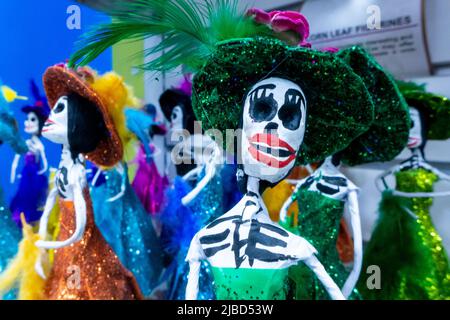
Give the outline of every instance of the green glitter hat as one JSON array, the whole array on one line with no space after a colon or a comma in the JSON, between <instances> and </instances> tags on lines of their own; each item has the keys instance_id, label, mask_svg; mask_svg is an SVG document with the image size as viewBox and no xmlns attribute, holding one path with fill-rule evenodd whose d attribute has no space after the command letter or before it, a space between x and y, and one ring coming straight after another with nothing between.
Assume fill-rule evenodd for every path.
<instances>
[{"instance_id":1,"label":"green glitter hat","mask_svg":"<svg viewBox=\"0 0 450 320\"><path fill-rule=\"evenodd\" d=\"M223 131L238 128L246 95L253 85L264 78L273 77L285 78L299 85L305 94L307 105L307 116L305 136L297 158L298 162L303 164L318 161L347 147L349 143L368 129L373 121L373 106L371 98L361 78L343 61L332 54L299 47L290 47L275 39L260 37L237 39L220 43L201 69L194 77L193 90L193 107L197 117L201 121L205 130L213 128Z\"/></svg>"},{"instance_id":2,"label":"green glitter hat","mask_svg":"<svg viewBox=\"0 0 450 320\"><path fill-rule=\"evenodd\" d=\"M240 10L236 0L207 0L201 4L194 0L138 0L134 1L116 0L114 9L108 12L113 22L100 25L85 35L79 44L80 49L71 56L70 66L81 66L87 64L112 45L124 40L133 40L162 35L163 41L142 53L146 55L162 53L142 66L145 70L162 71L174 70L180 65L185 65L197 74L194 80L193 107L199 120L203 121L204 129L237 129L241 117L244 96L253 84L266 77L276 76L288 79L298 84L306 94L308 113L305 137L298 155L298 163L305 163L318 161L347 147L349 143L368 129L374 117L372 100L363 82L346 63L331 54L298 47L289 47L278 40L266 25L257 24Z\"/></svg>"},{"instance_id":3,"label":"green glitter hat","mask_svg":"<svg viewBox=\"0 0 450 320\"><path fill-rule=\"evenodd\" d=\"M403 98L394 80L363 48L354 46L340 51L337 55L346 62L353 70L357 74L362 78L372 98L374 104L375 120L367 131L352 142L346 149L341 152L341 160L348 165L355 165L372 162L378 162L389 161L396 157L406 146L408 139L410 127L409 109L407 104Z\"/></svg>"},{"instance_id":4,"label":"green glitter hat","mask_svg":"<svg viewBox=\"0 0 450 320\"><path fill-rule=\"evenodd\" d=\"M420 85L410 82L399 82L398 83L400 90L409 106L414 107L420 111L425 116L427 125L427 139L436 140L446 140L450 138L450 100L446 97L425 91L424 85Z\"/></svg>"}]
</instances>

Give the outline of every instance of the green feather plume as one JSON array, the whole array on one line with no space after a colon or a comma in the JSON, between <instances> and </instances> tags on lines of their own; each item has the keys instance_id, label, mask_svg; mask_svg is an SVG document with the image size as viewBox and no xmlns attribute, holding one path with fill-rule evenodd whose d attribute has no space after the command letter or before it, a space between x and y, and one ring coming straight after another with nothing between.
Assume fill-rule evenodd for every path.
<instances>
[{"instance_id":1,"label":"green feather plume","mask_svg":"<svg viewBox=\"0 0 450 320\"><path fill-rule=\"evenodd\" d=\"M141 66L144 70L168 71L184 65L193 71L198 70L215 47L217 42L237 38L270 35L272 31L266 26L257 24L250 18L245 16L244 12L238 9L238 2L234 0L206 0L203 4L193 0L140 0L132 1L118 0L114 9L107 13L112 17L112 22L99 25L85 34L77 44L78 49L71 57L69 64L72 68L88 64L111 46L125 40L140 40L153 36L162 36L162 41L158 44L143 51L144 56L160 53L160 56Z\"/></svg>"}]
</instances>

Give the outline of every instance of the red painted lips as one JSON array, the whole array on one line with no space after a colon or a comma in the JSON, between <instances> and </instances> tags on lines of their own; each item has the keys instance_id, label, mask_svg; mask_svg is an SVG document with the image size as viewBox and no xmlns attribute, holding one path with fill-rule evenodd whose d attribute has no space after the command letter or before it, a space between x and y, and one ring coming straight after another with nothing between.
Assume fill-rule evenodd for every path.
<instances>
[{"instance_id":1,"label":"red painted lips","mask_svg":"<svg viewBox=\"0 0 450 320\"><path fill-rule=\"evenodd\" d=\"M48 127L49 127L54 124L56 123L52 121L53 120L47 119L44 125L44 127L42 131L43 132L44 132L48 131Z\"/></svg>"},{"instance_id":2,"label":"red painted lips","mask_svg":"<svg viewBox=\"0 0 450 320\"><path fill-rule=\"evenodd\" d=\"M250 145L248 149L253 158L257 161L265 164L271 167L278 168L284 168L291 162L296 158L295 151L289 144L278 137L278 136L270 134L256 134L248 139ZM283 160L279 160L279 158L287 158Z\"/></svg>"}]
</instances>

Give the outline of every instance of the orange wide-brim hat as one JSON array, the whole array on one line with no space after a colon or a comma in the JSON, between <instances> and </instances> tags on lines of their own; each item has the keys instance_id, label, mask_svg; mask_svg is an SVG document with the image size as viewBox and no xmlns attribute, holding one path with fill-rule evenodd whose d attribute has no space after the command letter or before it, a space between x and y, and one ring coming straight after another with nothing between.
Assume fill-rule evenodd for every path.
<instances>
[{"instance_id":1,"label":"orange wide-brim hat","mask_svg":"<svg viewBox=\"0 0 450 320\"><path fill-rule=\"evenodd\" d=\"M118 163L123 158L123 146L111 116L108 111L106 105L101 98L91 87L89 83L93 81L94 75L86 68L80 68L76 70L69 69L64 65L56 65L48 68L44 74L43 79L44 86L50 108L52 109L60 97L71 93L75 93L91 101L98 109L101 113L109 134L106 138L102 140L94 151L84 155L86 159L92 162L98 166L111 167Z\"/></svg>"}]
</instances>

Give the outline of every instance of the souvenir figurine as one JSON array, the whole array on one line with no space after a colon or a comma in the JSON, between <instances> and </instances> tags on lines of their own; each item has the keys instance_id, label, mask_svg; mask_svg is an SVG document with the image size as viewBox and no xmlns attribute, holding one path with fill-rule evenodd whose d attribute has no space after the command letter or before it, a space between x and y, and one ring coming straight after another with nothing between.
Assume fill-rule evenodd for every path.
<instances>
[{"instance_id":1,"label":"souvenir figurine","mask_svg":"<svg viewBox=\"0 0 450 320\"><path fill-rule=\"evenodd\" d=\"M407 142L410 125L408 108L395 82L371 56L359 47L353 47L341 51L336 55L346 62L362 78L374 102L375 112L375 120L367 132L358 137L344 150L326 159L322 165L309 177L298 183L293 196L298 204L300 214L298 220L298 233L318 249L320 260L335 281L340 287L347 298L355 299L360 297L359 293L354 289L360 274L362 262L362 239L358 200L358 188L344 175L339 171L338 167L341 162L348 165L357 165L376 161L380 162L391 160L402 151ZM299 265L291 270L291 275L298 283L296 291L296 299L326 299L327 295L309 270ZM337 249L337 244L341 221L345 210L349 212L353 237L354 251L353 269L349 273L340 261ZM281 214L285 220L287 209L294 199L284 204Z\"/></svg>"},{"instance_id":2,"label":"souvenir figurine","mask_svg":"<svg viewBox=\"0 0 450 320\"><path fill-rule=\"evenodd\" d=\"M125 109L125 107L137 106L138 102L134 96L131 89L126 85L121 77L114 73L109 73L96 81L93 85L93 89L102 96L109 97L107 101L116 125L118 133L124 147L124 156L122 162L110 169L98 170L91 189L95 221L105 239L127 269L133 273L144 296L149 297L157 283L162 269L161 260L162 255L159 242L151 220L131 187L129 180L128 163L134 158L136 146L135 137L149 145L149 139L156 127L156 123L152 117L145 112L134 108Z\"/></svg>"},{"instance_id":3,"label":"souvenir figurine","mask_svg":"<svg viewBox=\"0 0 450 320\"><path fill-rule=\"evenodd\" d=\"M18 189L10 204L10 208L14 220L20 227L21 223L20 214L24 213L27 222L33 224L37 223L41 217L47 194L48 186L48 179L45 174L48 168L47 159L44 146L40 139L43 127L49 113L49 109L46 99L40 95L39 89L34 81L31 81L31 91L35 101L33 105L27 105L21 109L27 116L25 123L25 132L31 135L31 138L26 140L28 151L25 157L25 163L21 173ZM11 171L11 183L14 183L16 179L16 173L19 161L21 157L18 153L13 160Z\"/></svg>"},{"instance_id":4,"label":"souvenir figurine","mask_svg":"<svg viewBox=\"0 0 450 320\"><path fill-rule=\"evenodd\" d=\"M126 12L113 13L113 23L100 26L85 38L83 47L72 56L71 65L87 63L119 38L116 30L129 26L136 21L148 23L147 35L164 35L163 40L154 51L164 50L164 55L147 63L144 68L158 71L171 70L181 64L196 71L193 83L193 109L205 130L214 128L225 134L227 129L242 129L242 137L233 150L240 162L239 183L245 195L237 205L202 229L194 236L186 259L191 267L186 292L186 299L196 299L198 295L198 282L201 263L206 260L211 265L215 284L215 294L218 299L285 299L289 267L303 262L311 268L323 284L332 299L344 299L342 293L315 256L316 250L305 239L286 231L270 219L260 194L268 186L277 183L288 175L296 162L307 163L318 161L343 149L354 139L365 132L373 121L373 102L363 82L346 63L330 54L300 47L291 47L274 38L268 28L255 24L252 19L239 12L236 1L215 1L201 6L193 1L155 1L133 2ZM139 38L143 34L131 29L127 39ZM177 14L151 15L152 12L177 12ZM187 54L179 55L180 49Z\"/></svg>"},{"instance_id":5,"label":"souvenir figurine","mask_svg":"<svg viewBox=\"0 0 450 320\"><path fill-rule=\"evenodd\" d=\"M142 295L133 274L124 267L117 256L102 235L94 220L93 208L86 180L85 158L98 166L111 167L117 164L123 157L123 146L117 131L116 124L109 108L108 97L103 96L94 89L97 81L102 78L87 68L70 69L63 65L49 67L43 77L44 85L51 110L50 115L43 128L44 137L55 143L63 145L61 159L55 183L56 188L50 191L40 223L39 233L41 240L36 242L36 246L43 249L56 249L52 268L46 282L46 295L48 299L76 300L107 299L105 300L141 299ZM59 194L60 210L60 230L57 241L46 241L48 217ZM39 261L36 266L38 271L45 277L44 271L39 269Z\"/></svg>"},{"instance_id":6,"label":"souvenir figurine","mask_svg":"<svg viewBox=\"0 0 450 320\"><path fill-rule=\"evenodd\" d=\"M168 268L170 279L169 291L167 297L169 299L184 300L189 266L185 259L192 238L198 231L223 213L226 192L223 187L223 166L221 158L222 154L216 143L208 136L198 134L185 141L181 147L186 152L185 157L189 156L197 167L181 177L177 176L167 193L167 205L161 215L161 219L163 227L161 237L167 257L173 256ZM211 300L215 298L211 271L206 261L201 265L200 280L201 291L198 298L202 300ZM191 186L191 180L195 181L194 186Z\"/></svg>"},{"instance_id":7,"label":"souvenir figurine","mask_svg":"<svg viewBox=\"0 0 450 320\"><path fill-rule=\"evenodd\" d=\"M434 192L434 184L438 181L450 181L450 177L432 166L426 161L424 149L428 140L445 140L450 138L450 102L447 98L427 92L420 86L410 83L400 83L401 90L409 106L412 125L409 134L408 148L411 152L411 157L383 173L377 180L377 185L383 192L379 217L369 243L365 249L363 268L373 265L378 266L381 272L382 282L381 288L377 290L369 290L366 277L360 279L359 289L367 299L406 300L430 300L450 298L450 272L448 259L441 239L432 222L430 211L434 196L450 196L450 191ZM388 185L387 180L389 176L394 177L396 182L395 188Z\"/></svg>"}]
</instances>

